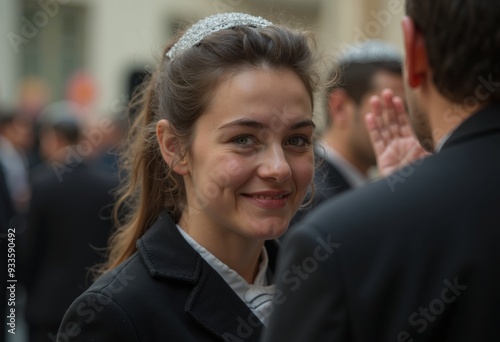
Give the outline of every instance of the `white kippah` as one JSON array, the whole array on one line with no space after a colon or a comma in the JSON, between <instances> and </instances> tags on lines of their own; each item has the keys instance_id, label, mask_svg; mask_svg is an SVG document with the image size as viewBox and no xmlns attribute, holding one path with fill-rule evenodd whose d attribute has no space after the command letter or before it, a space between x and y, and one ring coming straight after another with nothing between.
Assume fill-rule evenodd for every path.
<instances>
[{"instance_id":1,"label":"white kippah","mask_svg":"<svg viewBox=\"0 0 500 342\"><path fill-rule=\"evenodd\" d=\"M380 40L369 40L353 45L342 53L339 59L339 64L360 63L391 62L397 62L402 63L401 53L392 45Z\"/></svg>"},{"instance_id":2,"label":"white kippah","mask_svg":"<svg viewBox=\"0 0 500 342\"><path fill-rule=\"evenodd\" d=\"M183 52L199 43L207 36L218 31L238 26L248 26L256 28L266 27L272 25L272 22L262 18L243 13L222 13L207 17L201 20L188 29L185 33L171 49L166 54L171 60Z\"/></svg>"}]
</instances>

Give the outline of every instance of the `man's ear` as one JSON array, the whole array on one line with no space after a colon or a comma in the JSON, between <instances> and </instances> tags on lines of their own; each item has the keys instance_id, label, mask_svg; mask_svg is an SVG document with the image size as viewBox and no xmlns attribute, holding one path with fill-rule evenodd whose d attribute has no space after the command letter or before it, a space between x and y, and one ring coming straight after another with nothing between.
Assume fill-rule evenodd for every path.
<instances>
[{"instance_id":1,"label":"man's ear","mask_svg":"<svg viewBox=\"0 0 500 342\"><path fill-rule=\"evenodd\" d=\"M421 85L425 78L429 73L429 67L426 48L425 45L425 40L422 33L417 28L412 18L406 15L402 20L402 27L404 38L405 60L405 68L406 78L409 84L413 89Z\"/></svg>"},{"instance_id":2,"label":"man's ear","mask_svg":"<svg viewBox=\"0 0 500 342\"><path fill-rule=\"evenodd\" d=\"M185 175L189 172L187 160L182 154L181 146L178 137L174 134L169 122L163 118L157 123L156 128L156 134L158 142L163 158L173 171L180 175Z\"/></svg>"},{"instance_id":3,"label":"man's ear","mask_svg":"<svg viewBox=\"0 0 500 342\"><path fill-rule=\"evenodd\" d=\"M345 90L340 88L335 88L330 94L328 98L328 102L329 114L331 122L337 127L344 127L349 121L348 110L348 106L352 105L351 100L349 96Z\"/></svg>"}]
</instances>

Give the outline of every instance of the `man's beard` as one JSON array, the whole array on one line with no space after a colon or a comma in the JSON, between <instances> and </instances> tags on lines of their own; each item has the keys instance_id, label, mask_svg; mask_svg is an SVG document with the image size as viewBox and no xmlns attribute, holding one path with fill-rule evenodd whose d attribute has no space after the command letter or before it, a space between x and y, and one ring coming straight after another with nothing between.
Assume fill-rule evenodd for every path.
<instances>
[{"instance_id":1,"label":"man's beard","mask_svg":"<svg viewBox=\"0 0 500 342\"><path fill-rule=\"evenodd\" d=\"M435 144L434 144L432 132L428 115L422 108L415 94L409 87L405 85L405 92L407 100L408 106L408 118L411 125L414 133L422 147L429 152L433 152Z\"/></svg>"}]
</instances>

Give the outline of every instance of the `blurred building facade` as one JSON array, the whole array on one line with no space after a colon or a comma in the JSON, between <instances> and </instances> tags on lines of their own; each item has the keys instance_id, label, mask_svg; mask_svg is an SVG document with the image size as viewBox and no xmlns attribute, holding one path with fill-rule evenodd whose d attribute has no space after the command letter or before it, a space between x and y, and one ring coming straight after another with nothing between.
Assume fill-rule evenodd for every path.
<instances>
[{"instance_id":1,"label":"blurred building facade","mask_svg":"<svg viewBox=\"0 0 500 342\"><path fill-rule=\"evenodd\" d=\"M241 11L264 16L274 21L314 30L317 34L320 49L328 56L335 56L348 45L369 38L381 38L401 47L400 21L404 14L404 0L170 0L0 0L0 29L2 40L0 51L0 105L14 106L32 95L24 88L26 79L35 77L44 81L49 89L47 97L52 101L75 97L79 101L90 104L99 112L113 115L120 112L127 103L131 73L152 70L166 42L177 29L206 15L229 11Z\"/></svg>"}]
</instances>

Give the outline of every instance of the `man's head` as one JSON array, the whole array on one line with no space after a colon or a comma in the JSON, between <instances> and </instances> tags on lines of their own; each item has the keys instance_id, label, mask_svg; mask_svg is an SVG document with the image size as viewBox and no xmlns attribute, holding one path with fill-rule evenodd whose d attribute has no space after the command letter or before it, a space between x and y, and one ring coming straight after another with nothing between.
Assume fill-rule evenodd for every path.
<instances>
[{"instance_id":1,"label":"man's head","mask_svg":"<svg viewBox=\"0 0 500 342\"><path fill-rule=\"evenodd\" d=\"M370 111L369 98L380 93L383 88L391 88L397 96L403 96L404 92L402 76L402 59L400 54L392 45L376 40L370 40L353 46L344 52L330 74L331 85L326 89L327 119L327 127L324 137L340 153L363 173L376 162L375 157L364 122L364 115Z\"/></svg>"},{"instance_id":2,"label":"man's head","mask_svg":"<svg viewBox=\"0 0 500 342\"><path fill-rule=\"evenodd\" d=\"M68 102L57 102L48 106L41 114L39 119L40 129L40 152L43 158L47 161L62 161L66 158L67 152L66 147L78 144L81 136L80 132L81 128L81 123L77 113L77 108Z\"/></svg>"},{"instance_id":3,"label":"man's head","mask_svg":"<svg viewBox=\"0 0 500 342\"><path fill-rule=\"evenodd\" d=\"M436 130L440 129L446 132L448 121L458 121L444 118L445 113L453 112L462 121L467 116L488 103L500 101L500 91L497 90L500 85L500 27L498 23L500 8L495 0L407 0L406 5L407 16L403 20L403 30L405 42L405 75L411 120L418 138L425 147L436 144Z\"/></svg>"},{"instance_id":4,"label":"man's head","mask_svg":"<svg viewBox=\"0 0 500 342\"><path fill-rule=\"evenodd\" d=\"M33 141L33 129L31 120L21 115L17 111L0 109L0 136L6 138L19 152L27 152L31 148Z\"/></svg>"}]
</instances>

